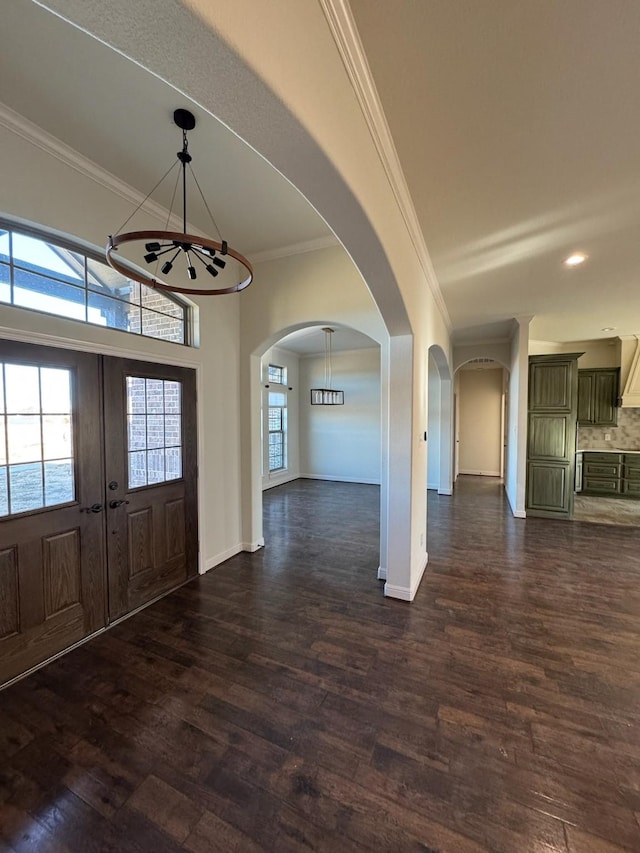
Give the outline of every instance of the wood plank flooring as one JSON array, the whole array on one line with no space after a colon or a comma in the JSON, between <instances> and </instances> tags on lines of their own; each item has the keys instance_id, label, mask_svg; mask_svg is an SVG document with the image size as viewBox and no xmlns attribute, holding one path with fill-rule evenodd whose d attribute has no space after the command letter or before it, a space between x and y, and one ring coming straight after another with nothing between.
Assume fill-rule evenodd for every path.
<instances>
[{"instance_id":1,"label":"wood plank flooring","mask_svg":"<svg viewBox=\"0 0 640 853\"><path fill-rule=\"evenodd\" d=\"M464 477L452 498L429 494L429 567L413 605L384 598L378 580L378 488L369 486L302 480L264 493L266 549L239 556L0 694L0 853L90 851L270 851L499 853L610 853L640 850L640 534L637 529L511 517L496 480Z\"/></svg>"}]
</instances>

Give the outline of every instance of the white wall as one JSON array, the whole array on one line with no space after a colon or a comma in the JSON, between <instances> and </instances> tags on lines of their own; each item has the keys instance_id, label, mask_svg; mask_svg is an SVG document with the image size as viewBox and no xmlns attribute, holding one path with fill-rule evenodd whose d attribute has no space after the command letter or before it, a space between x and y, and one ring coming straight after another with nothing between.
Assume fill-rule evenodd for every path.
<instances>
[{"instance_id":1,"label":"white wall","mask_svg":"<svg viewBox=\"0 0 640 853\"><path fill-rule=\"evenodd\" d=\"M345 403L341 406L311 406L309 392L312 387L324 387L324 356L302 357L300 361L300 469L302 477L380 484L381 433L380 349L376 348L334 352L332 356L332 388L344 391Z\"/></svg>"},{"instance_id":2,"label":"white wall","mask_svg":"<svg viewBox=\"0 0 640 853\"><path fill-rule=\"evenodd\" d=\"M578 369L605 368L620 367L621 359L621 342L619 338L596 340L576 341L565 343L558 343L534 340L529 340L528 351L529 355L582 352L583 354L578 360Z\"/></svg>"},{"instance_id":3,"label":"white wall","mask_svg":"<svg viewBox=\"0 0 640 853\"><path fill-rule=\"evenodd\" d=\"M299 379L299 359L296 353L277 347L272 347L263 356L261 362L262 406L262 489L269 488L296 479L300 476L299 429L299 402L301 394ZM287 384L284 388L280 386L272 386L271 390L284 392L287 396L286 463L286 470L270 473L268 463L268 399L269 389L264 386L268 384L268 367L270 363L287 368Z\"/></svg>"},{"instance_id":4,"label":"white wall","mask_svg":"<svg viewBox=\"0 0 640 853\"><path fill-rule=\"evenodd\" d=\"M517 517L525 517L526 474L528 403L528 346L530 318L522 318L517 320L510 346L509 380L507 421L508 425L505 482L505 489L513 515Z\"/></svg>"},{"instance_id":5,"label":"white wall","mask_svg":"<svg viewBox=\"0 0 640 853\"><path fill-rule=\"evenodd\" d=\"M502 404L503 368L460 370L459 385L459 474L471 474L491 476L500 476L501 471L502 435Z\"/></svg>"}]
</instances>

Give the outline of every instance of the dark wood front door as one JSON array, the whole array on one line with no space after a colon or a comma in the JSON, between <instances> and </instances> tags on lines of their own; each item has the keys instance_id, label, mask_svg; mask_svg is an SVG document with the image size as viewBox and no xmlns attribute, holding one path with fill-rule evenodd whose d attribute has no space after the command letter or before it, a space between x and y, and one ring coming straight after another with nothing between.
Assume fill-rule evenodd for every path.
<instances>
[{"instance_id":1,"label":"dark wood front door","mask_svg":"<svg viewBox=\"0 0 640 853\"><path fill-rule=\"evenodd\" d=\"M197 455L195 374L193 370L129 360L112 358L105 361L105 465L107 489L107 533L109 618L114 620L170 590L197 573Z\"/></svg>"},{"instance_id":2,"label":"dark wood front door","mask_svg":"<svg viewBox=\"0 0 640 853\"><path fill-rule=\"evenodd\" d=\"M0 684L38 664L104 626L106 618L104 543L104 496L102 472L100 361L98 356L0 340Z\"/></svg>"},{"instance_id":3,"label":"dark wood front door","mask_svg":"<svg viewBox=\"0 0 640 853\"><path fill-rule=\"evenodd\" d=\"M197 466L195 372L191 370L0 340L0 686L197 574Z\"/></svg>"}]
</instances>

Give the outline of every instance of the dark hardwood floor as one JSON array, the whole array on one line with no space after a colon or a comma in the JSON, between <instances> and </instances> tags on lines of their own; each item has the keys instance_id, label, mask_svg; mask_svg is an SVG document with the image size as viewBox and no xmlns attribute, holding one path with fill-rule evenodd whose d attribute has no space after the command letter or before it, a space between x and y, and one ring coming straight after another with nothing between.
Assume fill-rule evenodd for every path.
<instances>
[{"instance_id":1,"label":"dark hardwood floor","mask_svg":"<svg viewBox=\"0 0 640 853\"><path fill-rule=\"evenodd\" d=\"M413 605L383 598L378 568L378 488L303 480L264 493L266 549L235 558L0 694L0 851L239 851L330 851L412 851L534 853L640 851L640 532L636 529L511 517L497 481L462 477L453 498L429 495L429 567Z\"/></svg>"}]
</instances>

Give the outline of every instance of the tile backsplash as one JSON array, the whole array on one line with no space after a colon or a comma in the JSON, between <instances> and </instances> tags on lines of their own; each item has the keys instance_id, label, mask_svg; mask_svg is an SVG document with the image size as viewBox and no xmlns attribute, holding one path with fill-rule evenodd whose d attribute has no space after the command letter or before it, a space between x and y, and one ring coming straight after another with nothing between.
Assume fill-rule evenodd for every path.
<instances>
[{"instance_id":1,"label":"tile backsplash","mask_svg":"<svg viewBox=\"0 0 640 853\"><path fill-rule=\"evenodd\" d=\"M640 408L619 408L618 413L618 427L578 427L578 448L589 450L604 449L611 450L615 449L640 450ZM605 433L611 435L611 441L604 440Z\"/></svg>"}]
</instances>

